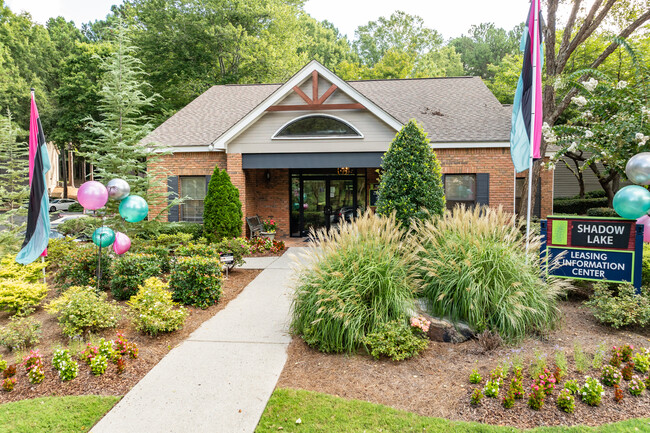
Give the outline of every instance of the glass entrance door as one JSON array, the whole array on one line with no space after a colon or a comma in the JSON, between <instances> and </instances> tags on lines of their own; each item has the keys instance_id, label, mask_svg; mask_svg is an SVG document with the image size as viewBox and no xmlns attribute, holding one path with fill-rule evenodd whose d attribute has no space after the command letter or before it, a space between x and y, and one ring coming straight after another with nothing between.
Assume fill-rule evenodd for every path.
<instances>
[{"instance_id":1,"label":"glass entrance door","mask_svg":"<svg viewBox=\"0 0 650 433\"><path fill-rule=\"evenodd\" d=\"M320 170L320 172L299 172L291 173L290 214L291 236L308 236L311 229L316 230L322 228L330 229L336 227L344 221L351 221L356 215L358 209L365 209L366 199L366 191L365 172L360 176L355 172L343 175Z\"/></svg>"},{"instance_id":2,"label":"glass entrance door","mask_svg":"<svg viewBox=\"0 0 650 433\"><path fill-rule=\"evenodd\" d=\"M303 232L309 233L311 228L316 229L327 226L326 212L327 202L327 181L324 179L304 179L302 183L303 196L302 207Z\"/></svg>"}]
</instances>

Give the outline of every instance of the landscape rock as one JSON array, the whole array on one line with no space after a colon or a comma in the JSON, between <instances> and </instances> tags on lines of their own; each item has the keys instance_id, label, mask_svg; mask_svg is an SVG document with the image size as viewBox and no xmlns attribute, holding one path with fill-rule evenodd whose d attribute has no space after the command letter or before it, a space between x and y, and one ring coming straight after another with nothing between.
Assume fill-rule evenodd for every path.
<instances>
[{"instance_id":1,"label":"landscape rock","mask_svg":"<svg viewBox=\"0 0 650 433\"><path fill-rule=\"evenodd\" d=\"M426 312L428 310L426 300L420 299L416 301L416 310L413 315L422 316L431 322L427 335L431 341L454 343L460 343L476 337L476 334L470 326L461 322L455 323L443 318L437 318L432 316Z\"/></svg>"}]
</instances>

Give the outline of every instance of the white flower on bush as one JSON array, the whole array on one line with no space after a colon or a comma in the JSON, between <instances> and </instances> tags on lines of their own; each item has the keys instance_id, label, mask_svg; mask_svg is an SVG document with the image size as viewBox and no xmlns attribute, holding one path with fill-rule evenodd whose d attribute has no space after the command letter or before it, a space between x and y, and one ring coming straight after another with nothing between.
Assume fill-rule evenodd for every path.
<instances>
[{"instance_id":1,"label":"white flower on bush","mask_svg":"<svg viewBox=\"0 0 650 433\"><path fill-rule=\"evenodd\" d=\"M650 138L650 136L647 136L640 132L639 132L635 134L635 139L639 142L638 145L639 146L644 146L646 143Z\"/></svg>"},{"instance_id":2,"label":"white flower on bush","mask_svg":"<svg viewBox=\"0 0 650 433\"><path fill-rule=\"evenodd\" d=\"M565 88L565 83L559 76L555 81L553 85L553 86L555 90L559 90Z\"/></svg>"},{"instance_id":3,"label":"white flower on bush","mask_svg":"<svg viewBox=\"0 0 650 433\"><path fill-rule=\"evenodd\" d=\"M550 170L554 170L555 168L555 163L551 162L550 161L547 165L547 169Z\"/></svg>"},{"instance_id":4,"label":"white flower on bush","mask_svg":"<svg viewBox=\"0 0 650 433\"><path fill-rule=\"evenodd\" d=\"M592 118L593 117L593 113L589 110L587 110L583 112L583 117L587 118L588 119Z\"/></svg>"},{"instance_id":5,"label":"white flower on bush","mask_svg":"<svg viewBox=\"0 0 650 433\"><path fill-rule=\"evenodd\" d=\"M641 110L643 116L648 116L648 117L650 121L650 109L646 108L647 107L642 107Z\"/></svg>"},{"instance_id":6,"label":"white flower on bush","mask_svg":"<svg viewBox=\"0 0 650 433\"><path fill-rule=\"evenodd\" d=\"M582 82L582 84L589 92L593 92L593 90L597 87L598 83L598 81L594 78L593 77L586 81Z\"/></svg>"},{"instance_id":7,"label":"white flower on bush","mask_svg":"<svg viewBox=\"0 0 650 433\"><path fill-rule=\"evenodd\" d=\"M585 138L590 138L594 136L594 133L590 130L586 130L585 133Z\"/></svg>"},{"instance_id":8,"label":"white flower on bush","mask_svg":"<svg viewBox=\"0 0 650 433\"><path fill-rule=\"evenodd\" d=\"M575 152L577 149L578 145L575 141L569 146L568 151L571 152Z\"/></svg>"},{"instance_id":9,"label":"white flower on bush","mask_svg":"<svg viewBox=\"0 0 650 433\"><path fill-rule=\"evenodd\" d=\"M544 138L544 140L548 143L553 143L557 141L557 138L551 126L546 122L544 122L542 126L542 134Z\"/></svg>"},{"instance_id":10,"label":"white flower on bush","mask_svg":"<svg viewBox=\"0 0 650 433\"><path fill-rule=\"evenodd\" d=\"M572 102L581 107L585 106L587 103L587 99L583 96L579 96L577 97L572 97L571 100Z\"/></svg>"},{"instance_id":11,"label":"white flower on bush","mask_svg":"<svg viewBox=\"0 0 650 433\"><path fill-rule=\"evenodd\" d=\"M627 87L628 83L626 81L622 80L616 84L616 89L623 89Z\"/></svg>"}]
</instances>

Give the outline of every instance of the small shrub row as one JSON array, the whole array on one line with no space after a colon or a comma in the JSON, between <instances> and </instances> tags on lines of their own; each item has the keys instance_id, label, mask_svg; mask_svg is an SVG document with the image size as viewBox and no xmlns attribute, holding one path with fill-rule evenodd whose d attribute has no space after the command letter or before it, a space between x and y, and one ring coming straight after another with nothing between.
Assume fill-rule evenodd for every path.
<instances>
[{"instance_id":1,"label":"small shrub row","mask_svg":"<svg viewBox=\"0 0 650 433\"><path fill-rule=\"evenodd\" d=\"M222 295L222 276L220 260L216 258L196 256L198 257L184 257L178 258L171 271L169 286L173 293L173 299L186 305L192 305L204 309L216 303Z\"/></svg>"},{"instance_id":2,"label":"small shrub row","mask_svg":"<svg viewBox=\"0 0 650 433\"><path fill-rule=\"evenodd\" d=\"M553 213L568 214L585 215L590 208L600 208L607 207L608 201L607 197L599 197L597 198L587 198L583 199L567 198L558 198L553 201Z\"/></svg>"}]
</instances>

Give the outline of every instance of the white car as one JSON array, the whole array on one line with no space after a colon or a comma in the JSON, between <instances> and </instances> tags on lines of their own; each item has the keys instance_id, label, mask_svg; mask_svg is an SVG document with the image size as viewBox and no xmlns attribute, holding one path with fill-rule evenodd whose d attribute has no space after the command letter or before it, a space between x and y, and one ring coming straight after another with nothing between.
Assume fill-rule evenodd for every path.
<instances>
[{"instance_id":1,"label":"white car","mask_svg":"<svg viewBox=\"0 0 650 433\"><path fill-rule=\"evenodd\" d=\"M50 200L50 205L49 212L63 211L68 210L69 206L73 204L77 203L77 201L72 199L67 199L64 198L60 199L55 199L51 201Z\"/></svg>"}]
</instances>

